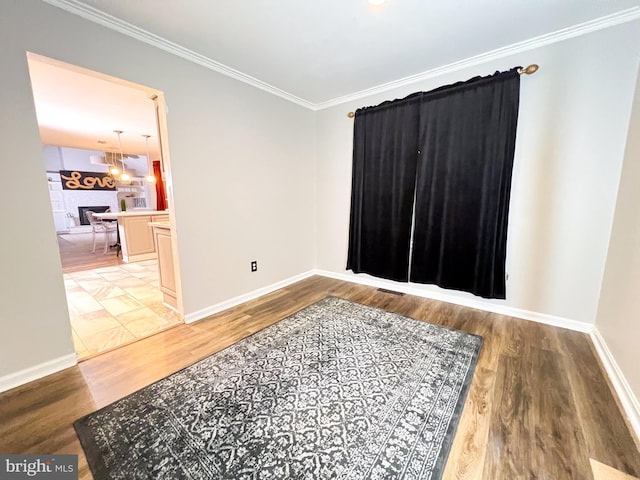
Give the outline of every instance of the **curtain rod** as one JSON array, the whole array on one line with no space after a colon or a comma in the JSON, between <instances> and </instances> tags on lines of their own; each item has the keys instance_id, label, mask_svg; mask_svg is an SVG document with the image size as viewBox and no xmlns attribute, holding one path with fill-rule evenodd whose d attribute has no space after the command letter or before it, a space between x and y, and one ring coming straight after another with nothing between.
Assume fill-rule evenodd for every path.
<instances>
[{"instance_id":1,"label":"curtain rod","mask_svg":"<svg viewBox=\"0 0 640 480\"><path fill-rule=\"evenodd\" d=\"M528 67L518 69L518 73L521 75L523 74L530 75L534 73L539 69L539 65L535 64L531 64L527 66ZM355 116L355 112L350 112L346 115L350 118L354 118Z\"/></svg>"}]
</instances>

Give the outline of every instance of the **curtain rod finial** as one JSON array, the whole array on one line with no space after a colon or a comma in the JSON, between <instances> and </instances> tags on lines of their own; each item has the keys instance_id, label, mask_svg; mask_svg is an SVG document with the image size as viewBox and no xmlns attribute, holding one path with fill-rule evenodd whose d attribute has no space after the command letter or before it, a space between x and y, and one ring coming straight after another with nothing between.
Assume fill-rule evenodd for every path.
<instances>
[{"instance_id":1,"label":"curtain rod finial","mask_svg":"<svg viewBox=\"0 0 640 480\"><path fill-rule=\"evenodd\" d=\"M347 114L348 118L353 118L355 117L355 113L354 112L350 112Z\"/></svg>"},{"instance_id":2,"label":"curtain rod finial","mask_svg":"<svg viewBox=\"0 0 640 480\"><path fill-rule=\"evenodd\" d=\"M539 65L535 64L531 64L526 67L518 70L518 73L530 75L534 73L539 69Z\"/></svg>"}]
</instances>

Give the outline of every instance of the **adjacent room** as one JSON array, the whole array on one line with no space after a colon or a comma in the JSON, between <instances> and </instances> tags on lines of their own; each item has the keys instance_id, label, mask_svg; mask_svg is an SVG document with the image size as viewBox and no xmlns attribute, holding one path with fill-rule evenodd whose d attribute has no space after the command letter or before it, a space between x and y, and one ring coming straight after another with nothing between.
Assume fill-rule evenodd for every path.
<instances>
[{"instance_id":1,"label":"adjacent room","mask_svg":"<svg viewBox=\"0 0 640 480\"><path fill-rule=\"evenodd\" d=\"M0 279L0 476L42 466L80 479L167 478L640 479L640 322L640 192L640 0L429 3L391 0L259 3L98 0L7 0L0 2L1 122L4 182L0 193L3 263ZM149 113L144 123L136 119L133 97L122 100L86 89L71 78L53 80L59 73L136 89ZM43 106L73 100L90 112L84 117Z\"/></svg>"},{"instance_id":2,"label":"adjacent room","mask_svg":"<svg viewBox=\"0 0 640 480\"><path fill-rule=\"evenodd\" d=\"M43 152L42 164L46 172L53 218L56 232L75 351L80 361L178 325L181 321L174 295L167 293L166 281L171 272L161 272L159 253L153 233L166 233L171 213L166 208L165 180L158 130L159 124L155 102L158 95L150 88L125 82L41 56L28 54L29 71Z\"/></svg>"}]
</instances>

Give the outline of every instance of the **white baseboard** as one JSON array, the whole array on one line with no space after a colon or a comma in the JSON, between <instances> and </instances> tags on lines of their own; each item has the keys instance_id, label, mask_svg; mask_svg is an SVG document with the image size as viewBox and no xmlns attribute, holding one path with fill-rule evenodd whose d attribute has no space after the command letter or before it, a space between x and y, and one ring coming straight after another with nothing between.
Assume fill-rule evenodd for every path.
<instances>
[{"instance_id":1,"label":"white baseboard","mask_svg":"<svg viewBox=\"0 0 640 480\"><path fill-rule=\"evenodd\" d=\"M630 425L635 433L637 438L640 439L640 403L636 397L614 357L597 327L594 327L590 335L596 350L621 403Z\"/></svg>"},{"instance_id":2,"label":"white baseboard","mask_svg":"<svg viewBox=\"0 0 640 480\"><path fill-rule=\"evenodd\" d=\"M414 284L393 282L368 276L345 273L339 273L315 269L314 274L359 284L380 288L384 288L421 297L455 304L476 309L527 320L586 333L591 332L594 325L565 318L487 302L470 298L465 298L441 292L429 291L415 287Z\"/></svg>"},{"instance_id":3,"label":"white baseboard","mask_svg":"<svg viewBox=\"0 0 640 480\"><path fill-rule=\"evenodd\" d=\"M207 307L185 315L183 320L187 324L192 323L241 304L257 298L312 276L314 275L314 271L309 271L295 276L253 291Z\"/></svg>"},{"instance_id":4,"label":"white baseboard","mask_svg":"<svg viewBox=\"0 0 640 480\"><path fill-rule=\"evenodd\" d=\"M77 358L75 353L72 353L16 372L0 377L0 392L3 392L62 370L77 365Z\"/></svg>"}]
</instances>

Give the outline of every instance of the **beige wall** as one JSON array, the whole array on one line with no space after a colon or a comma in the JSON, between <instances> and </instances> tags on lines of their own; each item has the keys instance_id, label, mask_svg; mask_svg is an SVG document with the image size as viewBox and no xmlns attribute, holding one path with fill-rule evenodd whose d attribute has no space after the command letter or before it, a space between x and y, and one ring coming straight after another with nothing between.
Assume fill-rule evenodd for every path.
<instances>
[{"instance_id":1,"label":"beige wall","mask_svg":"<svg viewBox=\"0 0 640 480\"><path fill-rule=\"evenodd\" d=\"M97 25L38 0L9 0L0 2L0 63L3 67L0 94L0 136L3 185L0 191L2 274L0 278L0 377L73 353L73 347L39 137L27 69L26 52L29 51L164 91L168 108L169 142L185 313L190 313L313 269L314 260L314 200L314 112ZM258 260L259 272L250 273L250 260Z\"/></svg>"},{"instance_id":2,"label":"beige wall","mask_svg":"<svg viewBox=\"0 0 640 480\"><path fill-rule=\"evenodd\" d=\"M612 221L640 55L640 21L634 21L451 73L318 112L317 125L318 142L317 265L319 269L344 275L347 255L353 121L345 115L355 109L468 78L531 63L539 63L540 69L535 75L522 78L520 109L509 224L507 269L509 276L506 301L485 300L468 294L426 285L411 285L416 292L461 302L472 302L480 308L502 309L517 315L531 313L534 318L564 324L569 322L587 331L595 319ZM389 284L388 288L397 288L402 284Z\"/></svg>"},{"instance_id":3,"label":"beige wall","mask_svg":"<svg viewBox=\"0 0 640 480\"><path fill-rule=\"evenodd\" d=\"M640 312L640 80L637 86L628 136L614 220L597 318L596 326L635 395L636 399L640 399Z\"/></svg>"},{"instance_id":4,"label":"beige wall","mask_svg":"<svg viewBox=\"0 0 640 480\"><path fill-rule=\"evenodd\" d=\"M42 152L29 80L24 49L13 48L17 39L10 33L20 25L11 25L12 15L7 15L9 3L3 2L0 7L0 63L3 67L2 84L0 91L0 142L3 146L1 159L3 184L0 190L0 220L2 231L0 235L0 249L2 256L0 263L0 318L2 333L0 337L0 377L72 353L73 348L52 215L50 211L47 180L42 162Z\"/></svg>"},{"instance_id":5,"label":"beige wall","mask_svg":"<svg viewBox=\"0 0 640 480\"><path fill-rule=\"evenodd\" d=\"M597 324L636 393L640 393L636 353L640 259L637 185L640 181L639 152L640 107L635 106L632 125L628 128L638 69L640 22L632 22L318 112L305 109L36 0L7 0L0 3L0 59L3 69L0 109L3 185L0 189L0 248L3 253L0 281L0 377L73 353L60 265L27 69L27 50L164 91L168 107L169 142L185 312L189 314L315 268L344 273L347 242L353 121L345 117L348 110L518 64L539 63L542 69L534 76L523 80L510 226L508 306L592 324L598 312ZM259 260L259 272L250 274L249 261ZM617 207L615 203L621 170L623 174ZM615 211L615 221L610 248L608 244ZM426 292L437 287L421 286Z\"/></svg>"}]
</instances>

